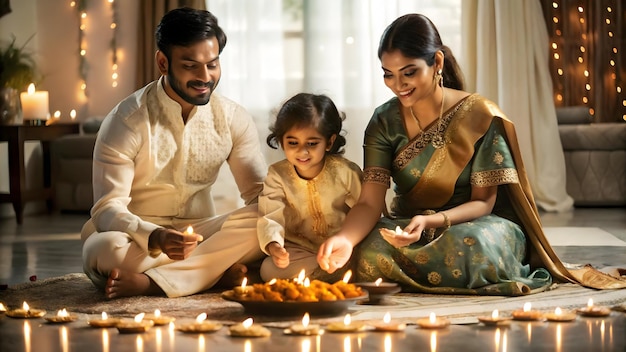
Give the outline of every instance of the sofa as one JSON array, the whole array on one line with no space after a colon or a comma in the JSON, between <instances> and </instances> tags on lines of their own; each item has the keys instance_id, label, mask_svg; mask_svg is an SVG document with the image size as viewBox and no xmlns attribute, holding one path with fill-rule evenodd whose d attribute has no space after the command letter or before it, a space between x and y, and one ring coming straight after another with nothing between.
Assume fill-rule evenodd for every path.
<instances>
[{"instance_id":1,"label":"sofa","mask_svg":"<svg viewBox=\"0 0 626 352\"><path fill-rule=\"evenodd\" d=\"M51 144L51 166L55 208L63 212L88 212L93 204L92 169L93 151L98 130L102 120L101 118L91 118L81 123L81 134L67 135L55 140Z\"/></svg>"},{"instance_id":2,"label":"sofa","mask_svg":"<svg viewBox=\"0 0 626 352\"><path fill-rule=\"evenodd\" d=\"M557 108L558 129L564 153L566 170L566 191L574 200L574 205L580 207L587 207L626 206L626 123L593 123L587 107L581 106L577 107L569 107Z\"/></svg>"}]
</instances>

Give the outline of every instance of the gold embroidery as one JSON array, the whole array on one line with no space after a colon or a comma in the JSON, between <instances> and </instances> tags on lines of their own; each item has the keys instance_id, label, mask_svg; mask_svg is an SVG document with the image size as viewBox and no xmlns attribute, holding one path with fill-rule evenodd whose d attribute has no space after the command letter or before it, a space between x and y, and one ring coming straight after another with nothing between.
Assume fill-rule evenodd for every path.
<instances>
[{"instance_id":1,"label":"gold embroidery","mask_svg":"<svg viewBox=\"0 0 626 352\"><path fill-rule=\"evenodd\" d=\"M388 276L390 275L393 269L393 264L388 261L386 257L380 254L377 254L376 258L376 262L379 269L382 273Z\"/></svg>"},{"instance_id":2,"label":"gold embroidery","mask_svg":"<svg viewBox=\"0 0 626 352\"><path fill-rule=\"evenodd\" d=\"M433 285L439 285L441 282L441 276L439 273L435 272L430 272L428 275L428 281Z\"/></svg>"},{"instance_id":3,"label":"gold embroidery","mask_svg":"<svg viewBox=\"0 0 626 352\"><path fill-rule=\"evenodd\" d=\"M455 263L455 256L451 253L446 253L444 261L446 266L450 267L454 265Z\"/></svg>"},{"instance_id":4,"label":"gold embroidery","mask_svg":"<svg viewBox=\"0 0 626 352\"><path fill-rule=\"evenodd\" d=\"M428 254L420 252L416 255L416 263L419 264L424 264L428 263L430 259L428 255Z\"/></svg>"},{"instance_id":5,"label":"gold embroidery","mask_svg":"<svg viewBox=\"0 0 626 352\"><path fill-rule=\"evenodd\" d=\"M436 136L443 136L444 141L444 145L450 143L450 139L448 136L455 131L447 131L448 126L456 113L461 109L466 110L473 105L467 103L471 97L468 98L441 118L441 123L435 124L423 131L417 134L415 138L407 144L405 148L400 151L396 157L393 164L394 170L401 170L407 165L425 148L433 141Z\"/></svg>"},{"instance_id":6,"label":"gold embroidery","mask_svg":"<svg viewBox=\"0 0 626 352\"><path fill-rule=\"evenodd\" d=\"M415 168L413 168L410 172L412 176L416 177L414 178L419 178L421 175L421 171Z\"/></svg>"},{"instance_id":7,"label":"gold embroidery","mask_svg":"<svg viewBox=\"0 0 626 352\"><path fill-rule=\"evenodd\" d=\"M473 246L476 242L475 238L471 237L465 237L463 240L464 243L469 246Z\"/></svg>"},{"instance_id":8,"label":"gold embroidery","mask_svg":"<svg viewBox=\"0 0 626 352\"><path fill-rule=\"evenodd\" d=\"M391 172L386 169L378 167L369 167L364 170L364 174L363 183L369 183L367 182L382 184L390 188L390 178Z\"/></svg>"},{"instance_id":9,"label":"gold embroidery","mask_svg":"<svg viewBox=\"0 0 626 352\"><path fill-rule=\"evenodd\" d=\"M479 172L472 173L470 179L470 183L475 186L484 187L515 183L519 183L518 172L513 168L505 168L507 169L490 170Z\"/></svg>"},{"instance_id":10,"label":"gold embroidery","mask_svg":"<svg viewBox=\"0 0 626 352\"><path fill-rule=\"evenodd\" d=\"M306 181L307 187L309 201L308 204L308 208L310 215L312 219L313 225L312 231L319 237L324 238L328 232L328 226L325 220L323 213L321 209L319 192L317 190L317 186L315 181Z\"/></svg>"},{"instance_id":11,"label":"gold embroidery","mask_svg":"<svg viewBox=\"0 0 626 352\"><path fill-rule=\"evenodd\" d=\"M492 142L492 145L498 145L499 143L499 136L495 136Z\"/></svg>"},{"instance_id":12,"label":"gold embroidery","mask_svg":"<svg viewBox=\"0 0 626 352\"><path fill-rule=\"evenodd\" d=\"M472 263L475 264L483 264L487 262L487 257L482 253L475 253L473 257L472 258Z\"/></svg>"},{"instance_id":13,"label":"gold embroidery","mask_svg":"<svg viewBox=\"0 0 626 352\"><path fill-rule=\"evenodd\" d=\"M503 155L501 153L497 152L494 155L493 162L497 165L501 165L503 163L504 159Z\"/></svg>"},{"instance_id":14,"label":"gold embroidery","mask_svg":"<svg viewBox=\"0 0 626 352\"><path fill-rule=\"evenodd\" d=\"M453 277L457 279L462 276L462 271L459 269L453 269L452 272L451 271Z\"/></svg>"}]
</instances>

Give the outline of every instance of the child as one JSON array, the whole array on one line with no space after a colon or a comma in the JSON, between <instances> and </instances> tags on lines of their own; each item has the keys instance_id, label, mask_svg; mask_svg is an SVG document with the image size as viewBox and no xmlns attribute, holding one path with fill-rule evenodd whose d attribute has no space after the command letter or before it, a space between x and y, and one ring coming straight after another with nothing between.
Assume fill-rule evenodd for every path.
<instances>
[{"instance_id":1,"label":"child","mask_svg":"<svg viewBox=\"0 0 626 352\"><path fill-rule=\"evenodd\" d=\"M348 211L356 202L360 196L362 173L359 166L341 156L346 140L341 134L343 119L331 99L324 95L301 93L289 99L281 108L267 138L268 145L274 149L282 148L287 158L270 166L259 201L259 217L257 229L261 249L270 256L262 262L260 273L264 282L274 278L296 278L303 268L310 279L323 278L314 276L326 274L319 269L316 258L319 247L326 239L338 231Z\"/></svg>"}]
</instances>

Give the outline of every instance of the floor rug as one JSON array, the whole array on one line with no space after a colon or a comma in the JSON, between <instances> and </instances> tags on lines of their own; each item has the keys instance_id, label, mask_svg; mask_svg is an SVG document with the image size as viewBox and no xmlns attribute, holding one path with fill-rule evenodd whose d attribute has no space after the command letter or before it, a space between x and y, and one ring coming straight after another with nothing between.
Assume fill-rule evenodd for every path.
<instances>
[{"instance_id":1,"label":"floor rug","mask_svg":"<svg viewBox=\"0 0 626 352\"><path fill-rule=\"evenodd\" d=\"M626 247L626 242L623 241L606 231L596 227L544 227L544 232L549 241L552 246L605 246Z\"/></svg>"},{"instance_id":2,"label":"floor rug","mask_svg":"<svg viewBox=\"0 0 626 352\"><path fill-rule=\"evenodd\" d=\"M53 278L11 286L0 292L0 301L10 309L19 308L25 300L31 307L46 310L53 313L57 310L64 308L79 315L80 319L86 321L105 312L112 316L131 317L141 312L151 313L157 308L165 315L172 316L182 320L193 319L201 313L206 312L209 319L228 324L242 321L249 316L240 304L222 299L220 292L208 292L180 298L150 297L136 297L107 300L101 292L95 288L84 274L75 273ZM431 312L450 319L453 324L467 324L476 323L478 316L490 315L493 310L497 309L505 315L522 308L526 302L531 302L532 308L548 312L554 310L557 306L563 309L573 309L585 306L591 297L597 305L612 306L620 306L626 304L626 290L610 290L598 291L571 284L560 284L547 291L523 297L434 295L401 293L385 298L380 305L357 304L348 308L353 320L368 321L381 319L386 312L390 312L393 318L408 323L414 323L418 318L427 317ZM269 326L285 327L302 317L254 316L255 321ZM319 323L341 320L342 316L312 319Z\"/></svg>"}]
</instances>

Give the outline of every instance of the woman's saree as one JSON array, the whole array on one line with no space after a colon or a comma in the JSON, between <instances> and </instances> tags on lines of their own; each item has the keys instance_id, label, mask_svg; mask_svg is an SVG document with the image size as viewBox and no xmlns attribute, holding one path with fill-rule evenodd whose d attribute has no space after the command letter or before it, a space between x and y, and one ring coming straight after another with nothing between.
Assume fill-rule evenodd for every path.
<instances>
[{"instance_id":1,"label":"woman's saree","mask_svg":"<svg viewBox=\"0 0 626 352\"><path fill-rule=\"evenodd\" d=\"M377 109L366 131L365 182L389 183L389 177L393 177L396 195L391 205L391 214L382 218L374 229L355 251L357 280L372 281L379 278L400 283L405 292L496 295L521 295L542 291L551 285L553 279L562 282L575 282L593 288L626 288L626 281L599 272L589 267L569 271L557 257L544 235L522 161L513 124L508 120L495 104L475 94L463 99L453 107L438 121L411 140L407 138L399 111L397 100L393 99ZM379 228L393 229L406 226L413 215L443 211L470 200L471 185L484 186L498 186L498 197L492 213L469 222L456 224L447 229L436 229L434 239L425 236L410 246L395 248L383 239L379 232Z\"/></svg>"}]
</instances>

